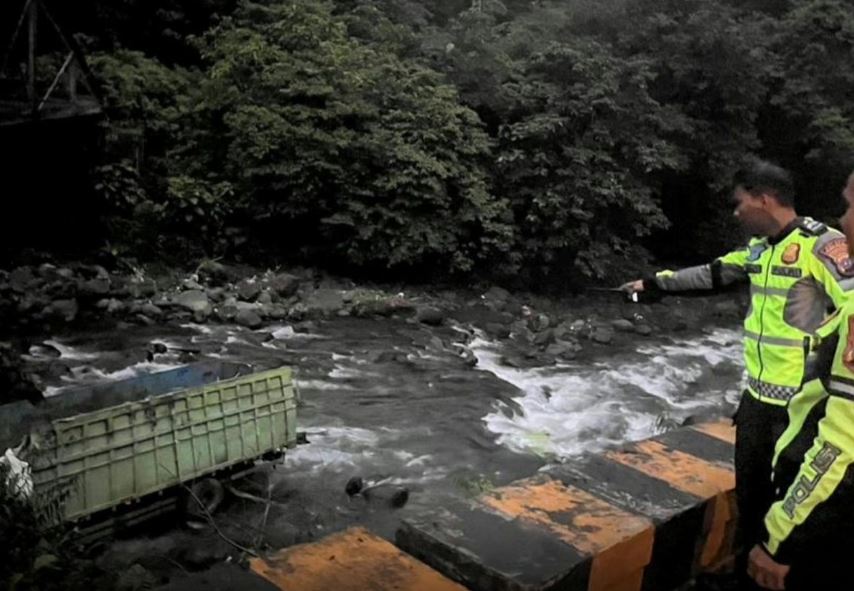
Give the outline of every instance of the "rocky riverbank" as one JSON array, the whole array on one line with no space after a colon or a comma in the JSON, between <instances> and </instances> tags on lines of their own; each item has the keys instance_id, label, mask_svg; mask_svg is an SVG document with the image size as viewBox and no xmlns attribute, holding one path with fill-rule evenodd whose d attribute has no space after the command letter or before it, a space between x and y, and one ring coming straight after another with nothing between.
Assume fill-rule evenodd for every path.
<instances>
[{"instance_id":1,"label":"rocky riverbank","mask_svg":"<svg viewBox=\"0 0 854 591\"><path fill-rule=\"evenodd\" d=\"M747 302L744 294L730 293L702 299L669 296L658 302L637 304L626 301L620 294L596 292L564 298L548 298L526 293L511 293L498 286L484 286L480 289L438 289L428 286L358 285L347 279L329 276L311 269L269 270L204 261L192 272L169 271L157 273L141 268L122 271L81 263L63 265L47 263L0 270L0 374L2 399L34 398L43 386L38 375L30 382L19 361L21 354L60 355L48 338L65 333L79 334L89 328L112 328L118 331L136 326L179 326L188 324L235 324L254 330L286 323L296 332L310 332L317 323L343 318L401 317L414 324L436 327L447 324L469 327L505 344L501 363L514 368L545 367L562 361L591 359L615 349L633 348L645 338L737 322ZM476 363L470 351L460 347L459 355L472 364ZM152 343L149 356L165 353L163 345ZM62 365L51 370L62 372Z\"/></svg>"}]
</instances>

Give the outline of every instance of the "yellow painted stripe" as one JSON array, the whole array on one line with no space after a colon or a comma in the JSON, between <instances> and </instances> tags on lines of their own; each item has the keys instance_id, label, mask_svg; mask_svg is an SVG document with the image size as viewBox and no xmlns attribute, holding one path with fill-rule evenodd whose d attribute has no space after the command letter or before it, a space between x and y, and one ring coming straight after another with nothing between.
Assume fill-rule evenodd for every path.
<instances>
[{"instance_id":1,"label":"yellow painted stripe","mask_svg":"<svg viewBox=\"0 0 854 591\"><path fill-rule=\"evenodd\" d=\"M734 444L735 442L735 427L730 419L717 422L705 423L691 426L692 429L696 430L729 443Z\"/></svg>"},{"instance_id":2,"label":"yellow painted stripe","mask_svg":"<svg viewBox=\"0 0 854 591\"><path fill-rule=\"evenodd\" d=\"M605 591L611 589L622 591L639 591L643 568L651 559L654 534L654 527L651 520L622 510L582 490L545 477L535 477L506 486L481 496L480 502L502 514L540 526L581 552L594 556L588 587L588 591Z\"/></svg>"},{"instance_id":3,"label":"yellow painted stripe","mask_svg":"<svg viewBox=\"0 0 854 591\"><path fill-rule=\"evenodd\" d=\"M707 499L734 488L735 482L734 473L730 468L706 461L689 454L670 448L656 441L648 440L633 444L627 451L606 451L605 456L612 460L664 481L676 489Z\"/></svg>"},{"instance_id":4,"label":"yellow painted stripe","mask_svg":"<svg viewBox=\"0 0 854 591\"><path fill-rule=\"evenodd\" d=\"M253 571L271 582L283 591L365 591L422 591L426 590L447 591L465 591L464 587L444 577L434 570L401 551L393 545L362 528L352 528L316 542L294 546L283 550L270 557L251 559L250 566Z\"/></svg>"}]
</instances>

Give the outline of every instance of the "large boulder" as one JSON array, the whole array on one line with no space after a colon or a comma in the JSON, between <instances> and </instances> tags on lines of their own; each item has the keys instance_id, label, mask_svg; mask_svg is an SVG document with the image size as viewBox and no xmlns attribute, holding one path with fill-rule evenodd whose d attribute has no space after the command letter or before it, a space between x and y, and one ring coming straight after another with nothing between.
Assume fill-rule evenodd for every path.
<instances>
[{"instance_id":1,"label":"large boulder","mask_svg":"<svg viewBox=\"0 0 854 591\"><path fill-rule=\"evenodd\" d=\"M172 298L173 303L189 311L195 315L209 316L212 311L212 306L207 296L207 294L200 290L190 290L179 293Z\"/></svg>"},{"instance_id":2,"label":"large boulder","mask_svg":"<svg viewBox=\"0 0 854 591\"><path fill-rule=\"evenodd\" d=\"M255 329L259 328L263 325L263 321L260 315L252 309L244 309L239 311L238 311L234 318L235 322L240 325L251 329Z\"/></svg>"},{"instance_id":3,"label":"large boulder","mask_svg":"<svg viewBox=\"0 0 854 591\"><path fill-rule=\"evenodd\" d=\"M436 307L426 306L418 308L415 319L419 322L431 326L440 326L444 321L446 316L444 312Z\"/></svg>"},{"instance_id":4,"label":"large boulder","mask_svg":"<svg viewBox=\"0 0 854 591\"><path fill-rule=\"evenodd\" d=\"M286 273L280 273L272 276L267 279L266 282L270 289L274 291L278 295L283 298L287 298L296 294L300 285L300 279L293 275Z\"/></svg>"}]
</instances>

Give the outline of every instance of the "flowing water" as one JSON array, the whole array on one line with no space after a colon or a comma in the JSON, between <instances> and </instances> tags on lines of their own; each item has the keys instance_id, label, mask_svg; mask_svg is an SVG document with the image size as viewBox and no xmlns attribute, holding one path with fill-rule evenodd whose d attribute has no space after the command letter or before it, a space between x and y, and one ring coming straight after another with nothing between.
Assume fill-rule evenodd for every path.
<instances>
[{"instance_id":1,"label":"flowing water","mask_svg":"<svg viewBox=\"0 0 854 591\"><path fill-rule=\"evenodd\" d=\"M721 328L679 338L639 339L636 351L609 353L604 346L595 361L534 369L517 369L501 365L502 345L469 328L429 328L396 319L364 320L345 318L319 324L306 333L285 325L254 331L235 326L148 327L56 338L32 349L28 361L44 378L48 395L61 395L63 387L131 376L179 365L190 358L213 358L252 363L260 369L285 364L295 367L302 401L298 411L299 429L306 431L310 443L293 450L272 475L277 506L266 522L266 541L273 547L310 539L355 523L363 524L386 536L391 535L402 515L439 503L444 495L469 495L534 473L549 462L571 462L573 455L647 437L678 425L691 415L718 415L731 412L742 380L740 331ZM343 486L354 475L408 488L410 502L401 510L392 510L381 500L346 496ZM256 520L261 506L248 508L238 503L223 519ZM167 345L169 351L147 362L144 353L153 340ZM465 345L476 355L477 363L473 368L460 353Z\"/></svg>"}]
</instances>

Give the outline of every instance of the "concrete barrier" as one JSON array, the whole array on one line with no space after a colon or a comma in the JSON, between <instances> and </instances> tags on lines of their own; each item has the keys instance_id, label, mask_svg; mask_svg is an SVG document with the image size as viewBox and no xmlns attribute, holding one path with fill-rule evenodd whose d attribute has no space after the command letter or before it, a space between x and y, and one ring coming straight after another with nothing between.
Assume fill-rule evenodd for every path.
<instances>
[{"instance_id":1,"label":"concrete barrier","mask_svg":"<svg viewBox=\"0 0 854 591\"><path fill-rule=\"evenodd\" d=\"M251 570L282 590L319 591L395 590L400 591L593 591L673 591L698 571L717 568L730 560L735 522L733 458L734 429L728 421L691 426L599 454L592 454L470 499L459 499L404 521L396 535L397 547L362 528L352 528L315 542L287 548L269 557L251 560Z\"/></svg>"},{"instance_id":2,"label":"concrete barrier","mask_svg":"<svg viewBox=\"0 0 854 591\"><path fill-rule=\"evenodd\" d=\"M472 591L548 590L577 591L667 591L675 588L700 570L714 569L730 559L735 523L733 457L734 428L727 421L684 428L600 454L589 455L531 478L524 479L469 500L461 500L404 521L397 535L397 545Z\"/></svg>"},{"instance_id":3,"label":"concrete barrier","mask_svg":"<svg viewBox=\"0 0 854 591\"><path fill-rule=\"evenodd\" d=\"M250 564L251 570L284 591L442 591L466 591L463 587L449 580L430 568L402 552L392 544L362 528L352 528L345 531L328 536L316 542L289 547L269 557L253 559Z\"/></svg>"}]
</instances>

